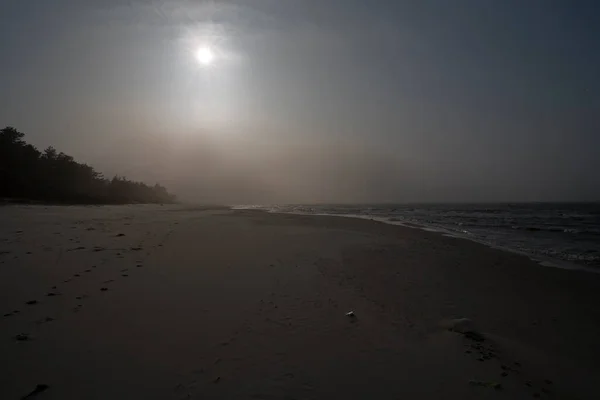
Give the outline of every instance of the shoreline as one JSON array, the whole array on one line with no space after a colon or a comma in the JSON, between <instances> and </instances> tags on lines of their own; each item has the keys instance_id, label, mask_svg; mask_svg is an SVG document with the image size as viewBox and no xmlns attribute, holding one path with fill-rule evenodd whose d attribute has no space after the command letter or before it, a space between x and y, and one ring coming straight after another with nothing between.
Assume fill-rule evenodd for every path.
<instances>
[{"instance_id":1,"label":"shoreline","mask_svg":"<svg viewBox=\"0 0 600 400\"><path fill-rule=\"evenodd\" d=\"M388 225L399 226L439 234L443 236L466 240L471 242L480 244L489 248L495 249L523 256L540 265L546 267L574 271L583 271L589 273L600 274L600 269L579 264L575 262L560 260L547 256L545 257L510 248L505 246L495 245L464 235L451 231L411 222L405 223L388 218L382 217L373 217L354 214L338 214L316 213L274 211L261 209L245 208L237 208L234 206L229 206L233 210L259 211L274 214L283 214L313 216L334 217L342 217L355 219L368 220L381 223Z\"/></svg>"}]
</instances>

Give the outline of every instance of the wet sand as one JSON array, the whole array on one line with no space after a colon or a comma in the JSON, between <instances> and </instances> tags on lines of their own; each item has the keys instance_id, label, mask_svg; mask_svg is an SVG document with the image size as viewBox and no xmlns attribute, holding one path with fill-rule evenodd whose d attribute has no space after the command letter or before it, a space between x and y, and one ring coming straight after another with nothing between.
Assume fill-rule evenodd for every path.
<instances>
[{"instance_id":1,"label":"wet sand","mask_svg":"<svg viewBox=\"0 0 600 400\"><path fill-rule=\"evenodd\" d=\"M600 381L600 275L540 266L524 257L430 232L351 218L267 214L259 211L235 211L185 206L128 206L84 207L0 206L0 399L19 399L31 394L30 399L281 399L512 398L592 399L600 397L596 382Z\"/></svg>"}]
</instances>

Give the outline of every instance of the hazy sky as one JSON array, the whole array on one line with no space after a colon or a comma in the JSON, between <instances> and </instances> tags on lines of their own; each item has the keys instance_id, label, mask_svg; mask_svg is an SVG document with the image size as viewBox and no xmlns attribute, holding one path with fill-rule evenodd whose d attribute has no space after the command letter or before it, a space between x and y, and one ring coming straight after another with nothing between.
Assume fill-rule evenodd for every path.
<instances>
[{"instance_id":1,"label":"hazy sky","mask_svg":"<svg viewBox=\"0 0 600 400\"><path fill-rule=\"evenodd\" d=\"M117 173L136 179L161 182L185 199L231 203L323 202L487 201L600 200L600 2L580 0L298 0L172 1L62 0L44 1L0 0L0 126L15 125L39 149L52 145L110 175ZM194 55L200 47L211 48L215 62L204 67Z\"/></svg>"}]
</instances>

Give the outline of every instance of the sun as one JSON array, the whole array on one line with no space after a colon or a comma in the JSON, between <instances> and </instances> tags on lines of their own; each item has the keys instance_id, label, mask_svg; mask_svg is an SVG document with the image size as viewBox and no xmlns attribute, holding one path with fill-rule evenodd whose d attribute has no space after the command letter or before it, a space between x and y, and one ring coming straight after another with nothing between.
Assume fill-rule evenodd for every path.
<instances>
[{"instance_id":1,"label":"sun","mask_svg":"<svg viewBox=\"0 0 600 400\"><path fill-rule=\"evenodd\" d=\"M211 48L207 47L201 47L196 50L196 51L195 55L197 60L200 64L204 66L208 66L212 64L214 61L214 57L215 59L214 53Z\"/></svg>"}]
</instances>

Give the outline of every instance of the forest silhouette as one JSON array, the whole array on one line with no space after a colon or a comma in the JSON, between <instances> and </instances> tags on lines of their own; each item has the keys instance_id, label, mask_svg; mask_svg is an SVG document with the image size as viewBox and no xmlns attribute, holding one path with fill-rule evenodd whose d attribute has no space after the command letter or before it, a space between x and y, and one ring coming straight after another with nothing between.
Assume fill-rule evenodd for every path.
<instances>
[{"instance_id":1,"label":"forest silhouette","mask_svg":"<svg viewBox=\"0 0 600 400\"><path fill-rule=\"evenodd\" d=\"M174 203L176 198L158 183L152 186L139 182L129 180L118 175L109 180L88 164L76 162L74 158L50 146L42 152L24 140L25 134L9 126L0 131L0 197L7 201L35 201L52 203L113 204L142 203Z\"/></svg>"}]
</instances>

